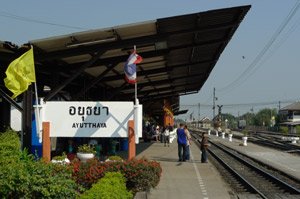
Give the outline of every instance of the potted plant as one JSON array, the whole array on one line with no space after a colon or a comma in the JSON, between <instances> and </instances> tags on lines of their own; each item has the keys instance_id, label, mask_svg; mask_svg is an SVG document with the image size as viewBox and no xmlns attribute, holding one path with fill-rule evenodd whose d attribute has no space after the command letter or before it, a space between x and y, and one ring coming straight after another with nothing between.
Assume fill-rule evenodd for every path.
<instances>
[{"instance_id":1,"label":"potted plant","mask_svg":"<svg viewBox=\"0 0 300 199\"><path fill-rule=\"evenodd\" d=\"M79 146L77 152L77 157L83 162L85 162L89 159L91 159L95 157L96 151L94 146L92 145L84 144Z\"/></svg>"}]
</instances>

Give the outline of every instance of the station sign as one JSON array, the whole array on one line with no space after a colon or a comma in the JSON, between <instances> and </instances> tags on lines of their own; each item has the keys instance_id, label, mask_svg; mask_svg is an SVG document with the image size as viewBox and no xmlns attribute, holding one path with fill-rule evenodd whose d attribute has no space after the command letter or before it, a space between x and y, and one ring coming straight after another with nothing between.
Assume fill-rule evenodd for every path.
<instances>
[{"instance_id":1,"label":"station sign","mask_svg":"<svg viewBox=\"0 0 300 199\"><path fill-rule=\"evenodd\" d=\"M65 102L58 101L52 102L53 101L44 103L42 114L43 121L50 122L50 137L128 137L128 121L134 119L134 106L133 102L94 102L71 101Z\"/></svg>"}]
</instances>

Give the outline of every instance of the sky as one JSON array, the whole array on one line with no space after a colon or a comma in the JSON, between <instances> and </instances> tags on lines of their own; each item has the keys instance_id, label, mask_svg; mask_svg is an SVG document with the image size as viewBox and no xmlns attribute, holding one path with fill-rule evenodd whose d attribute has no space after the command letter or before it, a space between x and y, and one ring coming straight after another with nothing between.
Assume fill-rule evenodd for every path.
<instances>
[{"instance_id":1,"label":"sky","mask_svg":"<svg viewBox=\"0 0 300 199\"><path fill-rule=\"evenodd\" d=\"M212 118L213 91L215 87L216 105L222 106L222 113L228 113L238 116L250 112L255 113L264 108L281 108L300 99L300 48L300 21L299 0L225 0L181 0L123 1L75 0L71 1L53 0L49 1L31 0L22 1L12 0L1 0L0 7L0 40L7 41L20 45L29 41L94 29L99 29L174 16L224 8L247 5L252 6L224 50L206 82L197 94L187 95L180 98L180 110L188 109L188 113L177 117L188 120L191 116L196 119L207 117Z\"/></svg>"}]
</instances>

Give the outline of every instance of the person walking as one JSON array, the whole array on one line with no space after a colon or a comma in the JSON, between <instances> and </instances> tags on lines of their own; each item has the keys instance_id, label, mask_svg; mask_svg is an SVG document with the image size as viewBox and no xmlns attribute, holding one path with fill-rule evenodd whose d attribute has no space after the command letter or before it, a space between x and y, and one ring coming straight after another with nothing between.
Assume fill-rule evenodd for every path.
<instances>
[{"instance_id":1,"label":"person walking","mask_svg":"<svg viewBox=\"0 0 300 199\"><path fill-rule=\"evenodd\" d=\"M177 130L177 137L178 149L178 153L179 161L186 161L185 157L186 153L186 147L187 141L185 132L184 127L185 126L181 123L180 122L180 126Z\"/></svg>"},{"instance_id":2,"label":"person walking","mask_svg":"<svg viewBox=\"0 0 300 199\"><path fill-rule=\"evenodd\" d=\"M204 133L202 133L202 138L200 147L201 151L201 163L205 163L209 162L207 160L207 147L209 146L208 139L207 135Z\"/></svg>"},{"instance_id":3,"label":"person walking","mask_svg":"<svg viewBox=\"0 0 300 199\"><path fill-rule=\"evenodd\" d=\"M191 139L191 135L188 129L187 125L185 125L184 128L186 136L187 141L186 148L186 153L185 158L186 160L190 160L190 151Z\"/></svg>"},{"instance_id":4,"label":"person walking","mask_svg":"<svg viewBox=\"0 0 300 199\"><path fill-rule=\"evenodd\" d=\"M163 133L164 143L165 148L166 146L167 144L169 148L170 140L170 131L167 125L166 128L165 128Z\"/></svg>"}]
</instances>

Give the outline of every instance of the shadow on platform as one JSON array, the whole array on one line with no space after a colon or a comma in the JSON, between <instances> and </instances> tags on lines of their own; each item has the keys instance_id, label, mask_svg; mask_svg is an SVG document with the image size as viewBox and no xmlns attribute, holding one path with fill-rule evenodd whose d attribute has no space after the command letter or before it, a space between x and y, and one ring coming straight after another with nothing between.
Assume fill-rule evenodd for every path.
<instances>
[{"instance_id":1,"label":"shadow on platform","mask_svg":"<svg viewBox=\"0 0 300 199\"><path fill-rule=\"evenodd\" d=\"M153 144L155 143L154 141L150 142L145 142L142 140L141 139L139 144L136 144L136 156L137 156L147 149L148 148ZM128 150L124 151L118 151L117 150L116 155L121 157L125 160L128 159Z\"/></svg>"}]
</instances>

